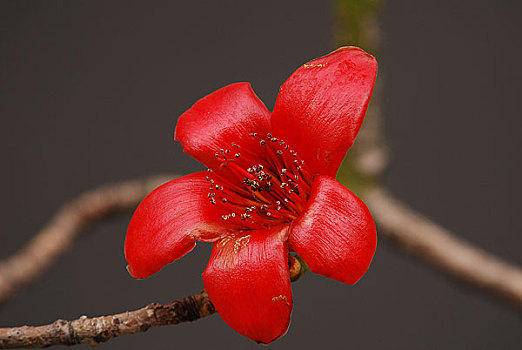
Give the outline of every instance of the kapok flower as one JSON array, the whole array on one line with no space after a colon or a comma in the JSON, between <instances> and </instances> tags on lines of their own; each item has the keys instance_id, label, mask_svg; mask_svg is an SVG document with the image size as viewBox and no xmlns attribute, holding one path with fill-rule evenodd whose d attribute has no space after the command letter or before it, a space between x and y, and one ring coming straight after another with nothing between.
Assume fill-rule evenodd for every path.
<instances>
[{"instance_id":1,"label":"kapok flower","mask_svg":"<svg viewBox=\"0 0 522 350\"><path fill-rule=\"evenodd\" d=\"M256 96L248 83L231 84L199 100L178 119L174 138L181 142L185 152L205 164L209 170L181 177L161 186L148 195L138 207L130 223L125 243L125 253L131 275L137 278L145 278L191 251L197 241L214 242L210 260L203 275L203 282L210 299L225 322L239 333L258 342L269 343L283 335L288 329L293 304L289 275L288 252L295 252L302 257L312 271L348 284L355 284L367 270L376 249L376 229L369 211L362 201L334 178L348 149L352 144L363 120L376 77L377 64L374 58L357 47L344 47L303 65L282 85L272 115Z\"/></svg>"}]
</instances>

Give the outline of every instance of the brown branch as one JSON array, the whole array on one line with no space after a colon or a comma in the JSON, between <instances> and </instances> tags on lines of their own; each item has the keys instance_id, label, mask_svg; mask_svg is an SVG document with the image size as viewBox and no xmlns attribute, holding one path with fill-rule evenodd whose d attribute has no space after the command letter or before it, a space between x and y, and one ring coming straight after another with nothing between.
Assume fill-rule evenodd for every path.
<instances>
[{"instance_id":1,"label":"brown branch","mask_svg":"<svg viewBox=\"0 0 522 350\"><path fill-rule=\"evenodd\" d=\"M66 345L89 344L94 346L118 336L146 331L153 327L177 324L182 322L193 321L214 314L216 310L205 291L167 304L152 303L140 309L112 315L90 318L83 316L73 321L59 320L47 325L35 327L26 326L9 328L0 328L0 349L8 349L25 347L40 348L56 345ZM309 268L301 262L299 258L289 255L289 276L292 281L297 281Z\"/></svg>"},{"instance_id":2,"label":"brown branch","mask_svg":"<svg viewBox=\"0 0 522 350\"><path fill-rule=\"evenodd\" d=\"M86 192L62 207L48 223L19 251L7 259L0 262L0 303L4 301L20 288L33 281L46 270L67 250L82 230L111 214L122 211L126 211L135 207L143 197L159 185L175 177L175 175L168 176L158 176L105 186Z\"/></svg>"},{"instance_id":3,"label":"brown branch","mask_svg":"<svg viewBox=\"0 0 522 350\"><path fill-rule=\"evenodd\" d=\"M444 273L477 288L503 299L522 311L522 270L456 237L448 231L420 215L395 199L387 192L379 187L374 187L387 165L388 154L383 131L379 97L381 88L378 84L368 115L366 125L362 130L352 154L352 176L372 180L362 183L364 197L375 219L381 235L391 240L400 248ZM106 187L86 193L63 208L44 229L17 254L0 264L0 302L19 288L33 280L50 266L70 245L81 229L113 212L134 207L141 198L167 178L139 180ZM215 310L205 292L164 305L150 304L141 309L115 315L90 318L83 316L73 321L58 320L51 324L37 327L0 328L0 348L35 347L44 347L52 345L71 345L85 343L95 345L117 336L145 331L152 327L190 321L213 314ZM366 28L359 34L373 33L377 39L380 35L375 19L378 6L364 14L366 18L360 22ZM290 258L292 273L302 274L300 261ZM370 40L366 43L376 49L379 43Z\"/></svg>"},{"instance_id":4,"label":"brown branch","mask_svg":"<svg viewBox=\"0 0 522 350\"><path fill-rule=\"evenodd\" d=\"M395 199L384 190L375 188L365 192L365 199L383 236L392 239L397 245L417 258L460 280L510 302L522 310L522 271L515 267L457 238L449 232L416 213ZM50 223L20 252L2 264L0 286L6 295L35 278L54 262L59 255L68 248L81 229L113 212L134 207L144 195L163 182L167 181L168 177L155 177L144 180L135 180L103 187L86 193L62 208ZM37 327L21 327L0 329L0 348L27 347L40 347L59 344L66 345L85 343L93 344L106 341L116 336L144 331L152 327L194 320L211 314L215 311L204 292L167 305L151 304L142 309L111 316L104 316L90 319L85 316L73 321L59 320L49 325ZM292 280L307 268L298 259L289 259Z\"/></svg>"},{"instance_id":5,"label":"brown branch","mask_svg":"<svg viewBox=\"0 0 522 350\"><path fill-rule=\"evenodd\" d=\"M379 228L380 235L390 239L400 248L420 260L434 267L443 273L500 298L522 311L522 271L519 267L512 265L493 255L461 239L435 223L417 213L412 209L400 202L385 190L378 188L368 191L364 198Z\"/></svg>"},{"instance_id":6,"label":"brown branch","mask_svg":"<svg viewBox=\"0 0 522 350\"><path fill-rule=\"evenodd\" d=\"M216 311L205 291L167 304L152 303L140 309L113 315L90 318L83 316L73 321L59 320L47 325L36 327L30 327L26 326L0 329L0 348L7 349L26 347L35 348L41 348L56 345L64 345L89 344L94 346L118 336L146 331L150 328L195 320L211 315Z\"/></svg>"},{"instance_id":7,"label":"brown branch","mask_svg":"<svg viewBox=\"0 0 522 350\"><path fill-rule=\"evenodd\" d=\"M364 124L353 147L340 173L341 179L351 186L355 184L369 208L379 228L379 234L391 240L400 249L436 268L443 273L496 296L522 311L522 270L459 238L445 229L419 214L396 199L381 187L381 178L388 164L389 152L386 142L382 109L383 75L380 71ZM375 54L379 52L382 34L379 21L380 12L383 2L379 0L336 0L336 11L334 35L339 43L346 41L359 45Z\"/></svg>"}]
</instances>

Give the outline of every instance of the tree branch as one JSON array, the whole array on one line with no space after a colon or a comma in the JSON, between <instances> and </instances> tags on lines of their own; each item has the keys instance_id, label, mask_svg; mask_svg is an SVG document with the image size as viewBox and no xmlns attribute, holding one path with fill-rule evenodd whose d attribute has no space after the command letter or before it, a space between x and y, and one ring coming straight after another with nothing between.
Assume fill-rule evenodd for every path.
<instances>
[{"instance_id":1,"label":"tree branch","mask_svg":"<svg viewBox=\"0 0 522 350\"><path fill-rule=\"evenodd\" d=\"M387 238L399 248L447 275L498 297L522 311L522 270L463 240L405 205L396 199L381 186L381 178L388 164L389 152L386 142L382 110L383 73L380 71L366 117L357 139L350 151L349 156L341 168L338 178L352 188L356 188L367 204L379 229L379 235ZM335 26L333 33L338 45L347 41L362 47L375 54L380 51L381 31L379 18L382 5L382 0L336 0Z\"/></svg>"},{"instance_id":2,"label":"tree branch","mask_svg":"<svg viewBox=\"0 0 522 350\"><path fill-rule=\"evenodd\" d=\"M19 251L4 261L0 262L0 303L4 301L20 288L33 281L46 270L67 250L82 230L106 217L111 214L132 209L138 204L141 199L159 185L178 176L174 175L162 175L143 179L133 180L105 186L84 193L62 207L46 225Z\"/></svg>"},{"instance_id":3,"label":"tree branch","mask_svg":"<svg viewBox=\"0 0 522 350\"><path fill-rule=\"evenodd\" d=\"M360 188L379 228L379 234L395 243L399 248L444 273L501 299L522 311L522 270L468 243L409 208L377 185L380 177L387 165L388 153L383 132L379 97L381 89L379 83L374 94L373 102L355 147L351 150L352 162L345 166L347 173L343 175L360 183ZM136 180L104 187L86 193L63 207L47 225L20 251L0 264L0 303L19 289L35 279L57 260L60 255L68 249L81 230L112 213L132 208L155 187L168 180L165 176L142 180ZM215 310L205 291L165 305L154 303L140 309L119 314L92 318L82 317L73 321L58 320L51 324L37 327L0 328L0 348L45 347L53 345L98 344L117 336L142 332L154 327L195 320L213 314ZM347 14L354 13L353 9L361 10L355 27L338 28L338 38L351 38L350 42L360 42L368 49L377 49L380 35L377 19L380 1L369 0L358 3L347 0L338 0L339 6L348 6ZM290 257L291 279L298 278L306 267L297 259ZM355 22L339 18L339 25Z\"/></svg>"},{"instance_id":4,"label":"tree branch","mask_svg":"<svg viewBox=\"0 0 522 350\"><path fill-rule=\"evenodd\" d=\"M365 196L365 201L369 208L379 229L379 234L390 239L393 243L404 251L437 269L443 273L502 299L522 311L522 271L519 267L512 265L493 255L461 239L435 223L424 217L396 199L384 189L378 188L368 192Z\"/></svg>"},{"instance_id":5,"label":"tree branch","mask_svg":"<svg viewBox=\"0 0 522 350\"><path fill-rule=\"evenodd\" d=\"M522 270L456 237L446 230L420 215L397 200L380 187L366 191L365 199L379 228L380 235L393 241L400 248L444 273L502 299L522 311ZM33 280L56 260L71 244L81 229L114 212L135 207L141 198L159 185L172 177L161 176L106 186L86 193L62 208L45 228L17 254L1 264L1 289L5 296ZM215 311L205 292L164 305L153 303L141 309L118 314L93 318L82 317L73 321L58 320L52 324L36 327L0 328L0 348L33 347L43 347L53 345L96 344L121 335L145 331L152 327L191 321L210 315ZM291 280L298 278L306 268L297 258L289 257Z\"/></svg>"},{"instance_id":6,"label":"tree branch","mask_svg":"<svg viewBox=\"0 0 522 350\"><path fill-rule=\"evenodd\" d=\"M25 347L40 348L56 345L66 345L89 344L94 346L118 336L146 331L151 328L161 326L177 324L183 322L193 321L214 314L216 310L205 291L167 304L152 303L140 309L112 315L90 318L83 316L73 321L59 320L47 325L35 327L26 326L9 328L0 328L0 349L8 349ZM289 254L289 276L292 282L297 281L309 268L297 257Z\"/></svg>"},{"instance_id":7,"label":"tree branch","mask_svg":"<svg viewBox=\"0 0 522 350\"><path fill-rule=\"evenodd\" d=\"M153 327L176 324L196 320L211 315L216 311L206 292L202 292L167 304L152 303L140 309L113 315L90 318L83 316L73 321L59 320L47 325L36 327L30 327L26 326L0 329L0 348L7 349L26 347L35 348L41 348L56 345L66 345L89 344L94 346L118 336L140 332L144 332Z\"/></svg>"}]
</instances>

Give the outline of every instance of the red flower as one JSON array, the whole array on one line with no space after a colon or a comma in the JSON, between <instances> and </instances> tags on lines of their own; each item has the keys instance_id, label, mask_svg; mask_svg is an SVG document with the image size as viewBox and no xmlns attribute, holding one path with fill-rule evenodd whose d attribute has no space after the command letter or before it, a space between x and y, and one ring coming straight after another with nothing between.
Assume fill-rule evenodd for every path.
<instances>
[{"instance_id":1,"label":"red flower","mask_svg":"<svg viewBox=\"0 0 522 350\"><path fill-rule=\"evenodd\" d=\"M363 120L376 77L377 63L373 57L356 47L344 47L302 66L282 85L272 115L256 96L248 83L231 84L201 99L179 118L174 137L183 144L184 151L206 165L209 170L185 176L162 185L146 197L135 212L128 229L125 245L125 253L130 273L137 278L145 278L191 251L197 241L214 242L211 258L203 275L203 282L209 296L222 318L236 331L258 342L269 343L283 335L289 327L292 299L288 267L288 253L293 250L306 261L312 271L348 284L355 284L367 270L376 248L376 231L371 215L363 202L334 178L346 152L353 142Z\"/></svg>"}]
</instances>

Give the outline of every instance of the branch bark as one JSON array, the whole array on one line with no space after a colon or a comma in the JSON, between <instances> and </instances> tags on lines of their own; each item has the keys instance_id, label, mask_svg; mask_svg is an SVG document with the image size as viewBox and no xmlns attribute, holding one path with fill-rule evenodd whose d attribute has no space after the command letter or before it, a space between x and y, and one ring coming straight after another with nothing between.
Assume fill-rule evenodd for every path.
<instances>
[{"instance_id":1,"label":"branch bark","mask_svg":"<svg viewBox=\"0 0 522 350\"><path fill-rule=\"evenodd\" d=\"M34 280L51 266L71 245L81 231L112 214L133 209L141 199L159 185L178 176L174 175L161 175L143 179L133 180L105 186L84 193L62 207L46 225L21 249L10 257L0 263L0 303L13 295L16 291Z\"/></svg>"},{"instance_id":2,"label":"branch bark","mask_svg":"<svg viewBox=\"0 0 522 350\"><path fill-rule=\"evenodd\" d=\"M66 345L89 344L94 346L118 336L146 331L151 328L160 326L176 324L195 320L211 315L216 311L206 292L202 292L167 304L152 303L140 309L113 315L90 318L83 316L73 321L59 320L47 325L36 327L30 327L26 326L0 329L0 348L7 349L27 347L32 348L41 348L56 345Z\"/></svg>"},{"instance_id":3,"label":"branch bark","mask_svg":"<svg viewBox=\"0 0 522 350\"><path fill-rule=\"evenodd\" d=\"M364 198L379 228L380 235L389 239L405 252L437 269L447 275L499 298L522 311L522 270L459 238L406 206L376 184L387 165L388 154L382 127L382 117L379 105L380 86L378 84L367 119L366 127L362 129L352 154L352 169L348 169L348 176L372 180L362 184ZM164 176L142 180L136 180L105 187L86 193L61 209L51 221L19 252L0 264L0 303L17 290L35 279L49 267L72 243L82 229L112 213L132 208L150 191L168 179ZM165 305L154 303L140 309L119 314L92 318L82 317L73 321L58 320L51 324L37 327L0 328L0 348L45 347L53 345L98 344L117 336L145 331L153 327L195 320L213 314L215 310L205 291ZM371 48L377 49L380 35L376 22L379 6L379 1L366 1L369 6L363 12L356 28L347 27L347 33L340 32L339 38L346 38L346 34L351 32L351 43L361 41ZM301 273L301 265L291 265L292 273ZM297 259L291 259L291 264L298 264ZM339 0L343 4L352 2Z\"/></svg>"},{"instance_id":4,"label":"branch bark","mask_svg":"<svg viewBox=\"0 0 522 350\"><path fill-rule=\"evenodd\" d=\"M365 201L369 208L379 229L379 235L389 239L403 251L435 268L441 272L469 285L489 293L509 303L522 312L522 271L519 267L512 265L493 255L459 238L442 227L424 217L396 199L388 192L381 188L377 188L365 194Z\"/></svg>"},{"instance_id":5,"label":"branch bark","mask_svg":"<svg viewBox=\"0 0 522 350\"><path fill-rule=\"evenodd\" d=\"M357 187L370 210L379 229L379 235L388 239L400 249L437 269L444 274L496 296L522 311L522 270L467 242L413 210L395 198L381 186L381 178L388 165L389 155L385 134L382 107L383 75L380 71L366 117L357 139L340 171L340 178L351 188ZM375 54L379 52L382 35L379 18L383 2L379 0L336 0L335 26L333 33L338 45L347 42L358 45Z\"/></svg>"},{"instance_id":6,"label":"branch bark","mask_svg":"<svg viewBox=\"0 0 522 350\"><path fill-rule=\"evenodd\" d=\"M24 348L42 348L55 345L67 345L88 344L95 346L118 336L146 331L151 328L161 326L177 324L183 322L193 321L214 314L216 310L205 291L167 304L152 303L140 309L112 315L90 318L83 316L73 321L57 320L51 324L35 327L26 326L9 328L0 328L0 349ZM289 255L289 276L292 282L297 281L309 268L301 262L299 258Z\"/></svg>"},{"instance_id":7,"label":"branch bark","mask_svg":"<svg viewBox=\"0 0 522 350\"><path fill-rule=\"evenodd\" d=\"M462 240L403 204L380 187L366 191L364 197L379 228L380 235L393 241L398 247L446 274L508 302L522 311L522 270ZM172 177L160 176L139 180L135 180L103 187L86 193L62 208L45 228L17 254L0 265L1 289L5 296L33 280L56 260L60 254L66 250L77 236L80 230L111 213L135 207L143 196ZM33 347L44 347L52 345L97 344L117 336L145 331L152 327L191 321L210 315L215 311L206 293L202 292L168 304L150 304L141 309L118 314L93 318L82 317L73 321L58 320L51 324L37 327L0 328L0 348ZM298 259L290 257L290 272L293 280L302 274L303 268Z\"/></svg>"}]
</instances>

